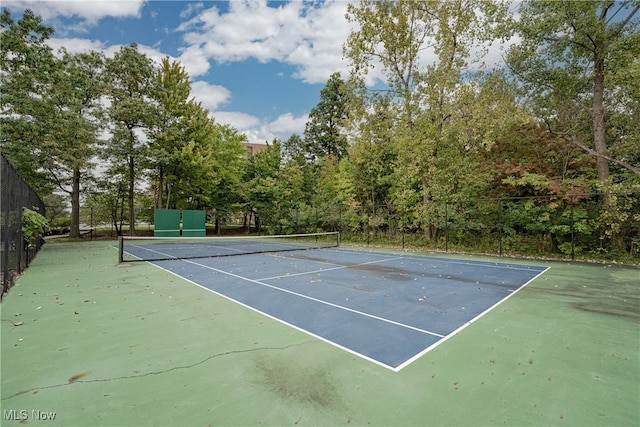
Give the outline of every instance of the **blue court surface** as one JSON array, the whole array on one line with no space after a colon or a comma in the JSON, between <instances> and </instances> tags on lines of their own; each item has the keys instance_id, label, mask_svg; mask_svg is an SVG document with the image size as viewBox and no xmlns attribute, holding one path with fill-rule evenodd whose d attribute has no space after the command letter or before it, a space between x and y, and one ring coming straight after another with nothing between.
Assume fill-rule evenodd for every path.
<instances>
[{"instance_id":1,"label":"blue court surface","mask_svg":"<svg viewBox=\"0 0 640 427\"><path fill-rule=\"evenodd\" d=\"M300 251L197 259L154 261L156 265L197 285L370 361L395 371L400 370L487 312L544 272L546 267L461 260L336 249L317 249Z\"/></svg>"}]
</instances>

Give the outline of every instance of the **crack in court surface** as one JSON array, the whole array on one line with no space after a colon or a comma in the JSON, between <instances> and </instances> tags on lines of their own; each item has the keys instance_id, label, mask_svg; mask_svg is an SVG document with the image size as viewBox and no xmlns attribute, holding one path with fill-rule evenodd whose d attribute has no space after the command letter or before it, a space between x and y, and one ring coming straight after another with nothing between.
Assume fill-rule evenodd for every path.
<instances>
[{"instance_id":1,"label":"crack in court surface","mask_svg":"<svg viewBox=\"0 0 640 427\"><path fill-rule=\"evenodd\" d=\"M20 391L2 399L2 402L27 393L36 393L42 390L46 390L59 388L69 386L73 384L83 384L98 383L136 379L154 375L160 375L179 370L190 369L203 364L213 359L230 355L272 350L275 351L280 351L316 342L314 339L303 342L281 347L262 347L250 349L238 350L231 350L226 352L218 353L209 356L202 360L189 365L177 366L172 367L162 370L149 372L133 375L108 378L94 379L84 380L80 379L90 375L91 371L84 372L73 376L66 382L52 385L32 388Z\"/></svg>"}]
</instances>

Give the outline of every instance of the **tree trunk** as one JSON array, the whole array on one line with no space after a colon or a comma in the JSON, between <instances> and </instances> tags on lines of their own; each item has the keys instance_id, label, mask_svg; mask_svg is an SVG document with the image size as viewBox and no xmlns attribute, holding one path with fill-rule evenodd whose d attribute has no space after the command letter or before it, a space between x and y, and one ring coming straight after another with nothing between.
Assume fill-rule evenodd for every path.
<instances>
[{"instance_id":1,"label":"tree trunk","mask_svg":"<svg viewBox=\"0 0 640 427\"><path fill-rule=\"evenodd\" d=\"M161 209L163 205L162 200L163 200L164 182L164 169L161 165L159 172L158 182L155 207L158 209Z\"/></svg>"},{"instance_id":2,"label":"tree trunk","mask_svg":"<svg viewBox=\"0 0 640 427\"><path fill-rule=\"evenodd\" d=\"M600 57L599 53L596 51L594 59L594 93L592 113L593 134L595 151L600 155L597 158L597 172L598 178L605 192L605 206L609 206L609 199L606 194L609 177L609 161L603 156L607 156L606 133L604 106L604 59Z\"/></svg>"},{"instance_id":3,"label":"tree trunk","mask_svg":"<svg viewBox=\"0 0 640 427\"><path fill-rule=\"evenodd\" d=\"M420 170L419 175L421 180L422 188L423 207L423 211L422 220L425 221L429 218L427 214L430 202L429 191L429 182L427 177L425 173ZM432 234L433 228L430 220L429 222L423 224L425 240L430 241L433 236Z\"/></svg>"},{"instance_id":4,"label":"tree trunk","mask_svg":"<svg viewBox=\"0 0 640 427\"><path fill-rule=\"evenodd\" d=\"M71 220L69 237L74 238L80 237L80 225L79 227L80 219L80 172L77 168L73 170L72 186L71 197Z\"/></svg>"},{"instance_id":5,"label":"tree trunk","mask_svg":"<svg viewBox=\"0 0 640 427\"><path fill-rule=\"evenodd\" d=\"M134 203L135 181L135 162L133 156L129 156L129 198L128 202L129 206L129 236L135 236L135 220Z\"/></svg>"}]
</instances>

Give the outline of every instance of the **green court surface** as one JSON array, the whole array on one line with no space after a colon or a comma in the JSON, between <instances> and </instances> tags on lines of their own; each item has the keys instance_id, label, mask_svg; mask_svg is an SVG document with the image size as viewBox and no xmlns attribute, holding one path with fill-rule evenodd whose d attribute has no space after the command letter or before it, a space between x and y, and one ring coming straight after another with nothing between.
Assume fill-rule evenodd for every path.
<instances>
[{"instance_id":1,"label":"green court surface","mask_svg":"<svg viewBox=\"0 0 640 427\"><path fill-rule=\"evenodd\" d=\"M519 264L549 265L548 271L486 315L399 372L393 372L208 291L147 263L118 264L113 242L47 243L1 305L1 425L93 426L336 425L443 425L494 426L499 425L640 426L640 270L636 267L517 260ZM503 258L491 258L496 262L508 262Z\"/></svg>"}]
</instances>

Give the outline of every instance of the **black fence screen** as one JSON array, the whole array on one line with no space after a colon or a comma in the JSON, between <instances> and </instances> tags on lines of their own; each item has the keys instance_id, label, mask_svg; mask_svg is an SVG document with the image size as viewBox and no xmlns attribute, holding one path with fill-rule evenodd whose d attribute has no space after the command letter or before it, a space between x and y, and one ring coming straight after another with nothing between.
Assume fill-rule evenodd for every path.
<instances>
[{"instance_id":1,"label":"black fence screen","mask_svg":"<svg viewBox=\"0 0 640 427\"><path fill-rule=\"evenodd\" d=\"M42 241L38 240L31 245L26 242L22 230L22 219L23 207L36 211L45 216L45 207L41 199L28 185L23 178L3 156L1 156L0 170L1 174L0 184L1 188L0 218L1 228L1 255L2 273L1 282L3 295L9 290L16 276L22 272L28 265L42 245Z\"/></svg>"},{"instance_id":2,"label":"black fence screen","mask_svg":"<svg viewBox=\"0 0 640 427\"><path fill-rule=\"evenodd\" d=\"M622 259L634 262L640 261L640 193L629 191L625 193L591 194L580 194L565 196L541 196L430 202L427 207L417 205L400 208L387 205L367 205L348 203L302 209L261 213L260 218L261 230L268 234L313 232L318 231L340 231L343 241L361 244L404 246L446 251L577 259Z\"/></svg>"}]
</instances>

